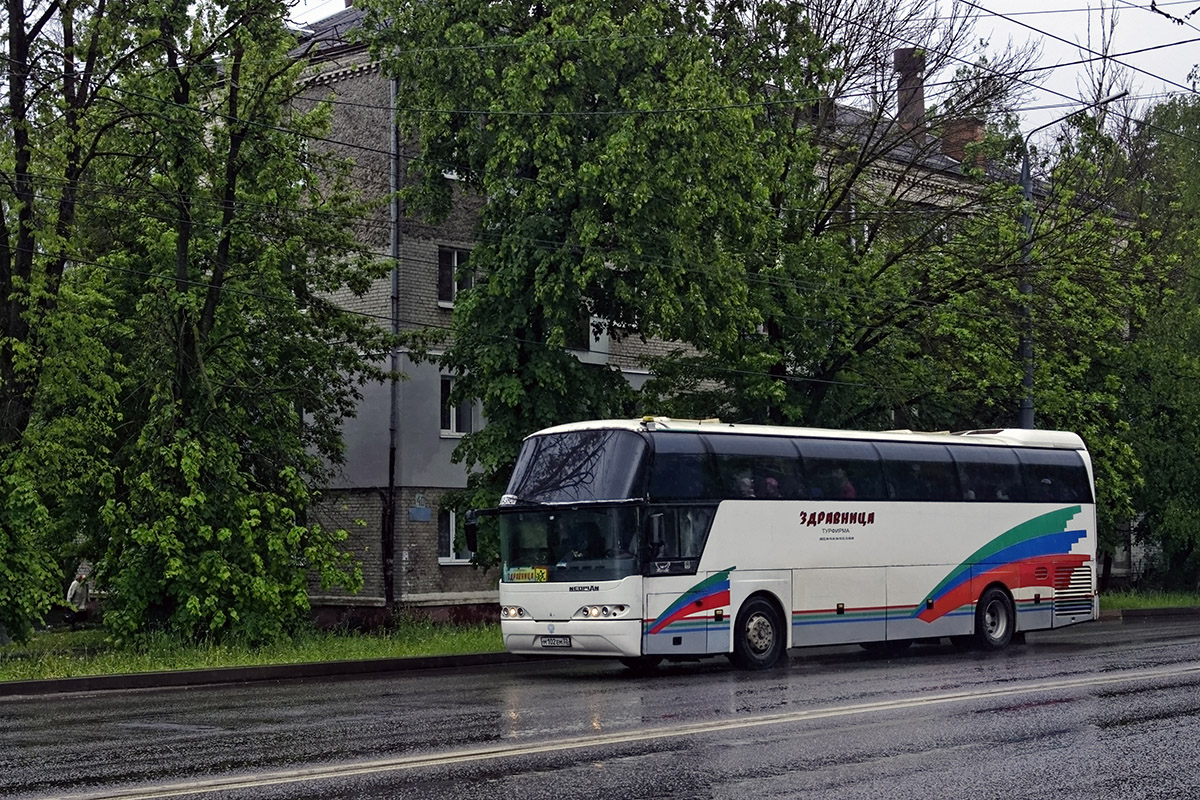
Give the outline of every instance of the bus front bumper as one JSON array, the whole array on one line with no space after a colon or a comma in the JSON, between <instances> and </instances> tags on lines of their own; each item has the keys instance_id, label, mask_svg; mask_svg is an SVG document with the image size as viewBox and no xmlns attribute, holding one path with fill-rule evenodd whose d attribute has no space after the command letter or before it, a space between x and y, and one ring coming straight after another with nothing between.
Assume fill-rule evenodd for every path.
<instances>
[{"instance_id":1,"label":"bus front bumper","mask_svg":"<svg viewBox=\"0 0 1200 800\"><path fill-rule=\"evenodd\" d=\"M574 620L565 621L504 620L500 624L506 650L515 654L536 655L634 657L641 655L642 635L640 620Z\"/></svg>"}]
</instances>

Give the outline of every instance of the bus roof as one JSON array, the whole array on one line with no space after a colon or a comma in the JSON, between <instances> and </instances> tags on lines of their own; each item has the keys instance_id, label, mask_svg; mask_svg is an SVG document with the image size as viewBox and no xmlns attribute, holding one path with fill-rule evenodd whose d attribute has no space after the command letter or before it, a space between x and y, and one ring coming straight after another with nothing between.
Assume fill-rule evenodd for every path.
<instances>
[{"instance_id":1,"label":"bus roof","mask_svg":"<svg viewBox=\"0 0 1200 800\"><path fill-rule=\"evenodd\" d=\"M535 432L531 436L586 430L617 429L636 431L690 432L714 435L732 434L881 441L892 441L1039 447L1078 450L1087 450L1083 440L1075 433L1059 431L1031 429L993 429L952 432L918 432L909 430L863 431L726 423L716 419L697 420L668 418L659 416L632 420L599 420L570 423L548 428Z\"/></svg>"}]
</instances>

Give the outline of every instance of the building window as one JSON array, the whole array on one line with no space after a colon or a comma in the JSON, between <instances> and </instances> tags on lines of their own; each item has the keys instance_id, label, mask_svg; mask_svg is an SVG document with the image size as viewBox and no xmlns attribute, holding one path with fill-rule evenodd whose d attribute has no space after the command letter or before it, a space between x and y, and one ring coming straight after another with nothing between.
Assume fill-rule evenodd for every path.
<instances>
[{"instance_id":1,"label":"building window","mask_svg":"<svg viewBox=\"0 0 1200 800\"><path fill-rule=\"evenodd\" d=\"M599 317L589 315L585 309L581 309L577 318L567 325L565 332L565 343L567 350L582 362L593 364L608 364L610 338L607 324Z\"/></svg>"},{"instance_id":2,"label":"building window","mask_svg":"<svg viewBox=\"0 0 1200 800\"><path fill-rule=\"evenodd\" d=\"M457 532L457 521L455 512L447 509L440 509L438 515L438 559L440 564L457 564L468 563L473 555L464 542L459 547Z\"/></svg>"},{"instance_id":3,"label":"building window","mask_svg":"<svg viewBox=\"0 0 1200 800\"><path fill-rule=\"evenodd\" d=\"M466 269L470 251L452 248L439 247L438 254L438 302L441 307L452 308L458 294L470 288L473 282L472 276Z\"/></svg>"},{"instance_id":4,"label":"building window","mask_svg":"<svg viewBox=\"0 0 1200 800\"><path fill-rule=\"evenodd\" d=\"M592 318L582 307L577 317L567 328L565 332L566 347L573 350L588 351L592 349L593 336L592 331Z\"/></svg>"},{"instance_id":5,"label":"building window","mask_svg":"<svg viewBox=\"0 0 1200 800\"><path fill-rule=\"evenodd\" d=\"M465 401L455 406L451 406L451 395L453 388L453 378L449 376L441 376L440 408L441 412L441 435L445 437L461 436L472 432L472 423L471 404Z\"/></svg>"}]
</instances>

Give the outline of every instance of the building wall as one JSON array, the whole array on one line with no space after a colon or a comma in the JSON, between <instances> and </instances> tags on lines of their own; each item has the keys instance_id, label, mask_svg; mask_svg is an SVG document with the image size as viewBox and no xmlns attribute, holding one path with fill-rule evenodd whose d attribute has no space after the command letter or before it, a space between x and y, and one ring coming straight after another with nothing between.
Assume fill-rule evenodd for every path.
<instances>
[{"instance_id":1,"label":"building wall","mask_svg":"<svg viewBox=\"0 0 1200 800\"><path fill-rule=\"evenodd\" d=\"M314 581L310 581L309 594L314 605L333 603L340 605L384 606L382 549L380 534L383 516L383 494L370 489L329 491L316 506L310 510L309 519L327 529L348 531L349 537L341 548L352 552L360 563L363 579L361 591L356 596L338 588L324 589Z\"/></svg>"},{"instance_id":2,"label":"building wall","mask_svg":"<svg viewBox=\"0 0 1200 800\"><path fill-rule=\"evenodd\" d=\"M440 426L440 371L436 365L427 363L415 364L402 354L399 367L405 379L398 382L398 422L395 484L399 486L462 488L466 486L466 470L462 465L452 463L452 455L461 438L442 434ZM356 416L345 421L343 431L346 447L344 463L331 483L332 487L341 490L387 486L391 398L391 385L386 383L363 386L364 400L359 404ZM475 428L482 424L477 410L472 415Z\"/></svg>"},{"instance_id":3,"label":"building wall","mask_svg":"<svg viewBox=\"0 0 1200 800\"><path fill-rule=\"evenodd\" d=\"M413 606L435 610L453 605L486 604L490 610L498 600L496 571L487 572L462 563L440 563L438 556L438 512L446 492L466 486L466 470L451 459L459 438L441 433L441 373L435 364L416 363L402 353L399 368L404 377L396 386L398 414L395 485L397 508L394 536L394 597L397 608ZM331 483L331 489L312 514L313 521L350 532L346 548L357 555L363 570L363 588L357 595L310 586L311 598L315 606L382 609L385 603L383 531L389 467L392 385L366 384L355 416L344 423L345 459ZM312 144L313 151L331 151L354 161L350 174L353 183L369 203L355 234L363 249L387 261L392 259L391 162L391 85L361 53L352 51L318 64L305 98L312 102L327 100L333 103L333 124L327 141ZM437 301L438 247L471 248L479 204L460 196L448 218L438 223L402 217L399 224L398 319L401 329L449 328L452 309ZM364 296L343 292L333 297L343 308L369 316L386 328L392 325L392 279L387 276L376 280ZM402 153L411 153L413 144L402 144Z\"/></svg>"},{"instance_id":4,"label":"building wall","mask_svg":"<svg viewBox=\"0 0 1200 800\"><path fill-rule=\"evenodd\" d=\"M405 486L396 490L397 510L394 544L394 600L396 608L434 608L453 605L483 605L494 607L498 600L498 569L483 570L461 562L447 563L440 560L438 552L438 514L448 488ZM340 589L322 589L314 583L310 588L310 598L315 606L383 607L385 603L382 536L385 491L373 489L348 489L331 492L312 513L311 518L325 527L345 529L350 535L343 547L358 557L364 574L361 592L352 594Z\"/></svg>"}]
</instances>

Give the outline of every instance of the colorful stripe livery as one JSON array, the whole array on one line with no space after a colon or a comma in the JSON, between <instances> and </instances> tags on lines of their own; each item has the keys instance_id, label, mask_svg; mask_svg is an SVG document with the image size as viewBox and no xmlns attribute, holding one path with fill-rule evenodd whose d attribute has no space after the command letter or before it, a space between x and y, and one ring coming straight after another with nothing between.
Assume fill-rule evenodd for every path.
<instances>
[{"instance_id":1,"label":"colorful stripe livery","mask_svg":"<svg viewBox=\"0 0 1200 800\"><path fill-rule=\"evenodd\" d=\"M686 591L654 620L648 631L649 634L656 634L673 623L699 613L730 605L730 583L729 574L737 567L731 567L706 578Z\"/></svg>"},{"instance_id":2,"label":"colorful stripe livery","mask_svg":"<svg viewBox=\"0 0 1200 800\"><path fill-rule=\"evenodd\" d=\"M797 610L793 611L792 616L793 625L812 625L840 623L884 622L890 610L886 605L881 607L847 608L840 613L835 609Z\"/></svg>"},{"instance_id":3,"label":"colorful stripe livery","mask_svg":"<svg viewBox=\"0 0 1200 800\"><path fill-rule=\"evenodd\" d=\"M1088 562L1089 555L1071 555L1071 548L1087 535L1084 529L1067 530L1068 521L1081 512L1081 506L1072 506L1035 517L1007 531L983 546L947 575L928 595L932 603L918 606L912 615L927 622L931 622L975 601L973 587L996 579L1013 586L1050 585L1055 567L1069 566L1074 568Z\"/></svg>"}]
</instances>

